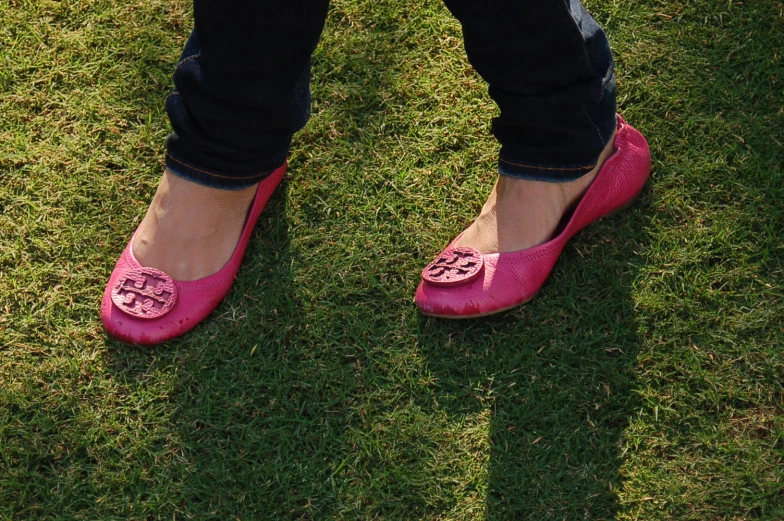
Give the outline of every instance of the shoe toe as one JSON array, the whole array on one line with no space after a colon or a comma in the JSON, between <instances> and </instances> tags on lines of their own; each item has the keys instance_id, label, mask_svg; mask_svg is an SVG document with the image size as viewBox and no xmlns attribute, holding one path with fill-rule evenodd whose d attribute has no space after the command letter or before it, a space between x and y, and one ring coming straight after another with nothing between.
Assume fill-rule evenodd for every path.
<instances>
[{"instance_id":1,"label":"shoe toe","mask_svg":"<svg viewBox=\"0 0 784 521\"><path fill-rule=\"evenodd\" d=\"M182 335L192 329L216 307L231 285L230 280L218 286L175 281L161 271L136 265L126 254L121 257L111 276L104 293L101 306L101 320L108 334L125 343L139 345L151 345L161 343Z\"/></svg>"},{"instance_id":2,"label":"shoe toe","mask_svg":"<svg viewBox=\"0 0 784 521\"><path fill-rule=\"evenodd\" d=\"M415 303L424 314L444 318L469 318L489 315L507 310L530 300L537 292L546 275L548 261L531 263L512 255L502 254L484 255L484 267L479 276L468 283L451 287L441 287L433 285L424 280L420 283L415 296Z\"/></svg>"}]
</instances>

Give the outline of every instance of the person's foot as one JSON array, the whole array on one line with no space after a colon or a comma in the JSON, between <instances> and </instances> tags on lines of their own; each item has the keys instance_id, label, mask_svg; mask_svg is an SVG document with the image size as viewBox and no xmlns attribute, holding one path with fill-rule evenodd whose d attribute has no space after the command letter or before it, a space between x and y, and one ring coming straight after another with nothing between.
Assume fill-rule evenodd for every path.
<instances>
[{"instance_id":1,"label":"person's foot","mask_svg":"<svg viewBox=\"0 0 784 521\"><path fill-rule=\"evenodd\" d=\"M230 259L240 238L249 207L256 193L257 185L241 190L222 190L197 184L172 174L167 170L164 174L156 193L133 241L133 254L142 266L156 268L168 274L175 280L188 281L203 278L219 271Z\"/></svg>"},{"instance_id":2,"label":"person's foot","mask_svg":"<svg viewBox=\"0 0 784 521\"><path fill-rule=\"evenodd\" d=\"M501 175L493 189L480 214L455 243L454 247L463 246L471 247L482 253L511 252L526 249L546 242L552 238L563 216L577 204L588 188L603 164L613 153L613 138L602 153L597 165L591 172L572 182L556 183L519 179Z\"/></svg>"}]
</instances>

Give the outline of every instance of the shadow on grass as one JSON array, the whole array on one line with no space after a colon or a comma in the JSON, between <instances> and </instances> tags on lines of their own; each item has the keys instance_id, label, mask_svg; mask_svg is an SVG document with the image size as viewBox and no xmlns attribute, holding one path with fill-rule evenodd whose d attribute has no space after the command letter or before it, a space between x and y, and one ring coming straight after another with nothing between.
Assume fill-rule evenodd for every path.
<instances>
[{"instance_id":1,"label":"shadow on grass","mask_svg":"<svg viewBox=\"0 0 784 521\"><path fill-rule=\"evenodd\" d=\"M313 415L319 415L324 396L308 396L313 380L301 358L307 347L300 338L305 328L290 268L295 261L290 250L286 214L287 178L268 203L246 252L245 262L231 293L210 318L182 339L154 348L137 348L121 345L109 339L104 361L107 373L120 380L135 394L152 394L150 382L166 382L147 406L166 405L163 421L157 421L150 443L158 453L170 453L162 462L139 457L146 483L139 483L139 494L132 502L135 512L153 512L175 518L226 519L227 512L276 517L270 513L304 507L301 488L321 487L317 477L324 472L307 470L317 461L314 457L324 443L321 431L309 427ZM160 487L166 488L162 495L154 491ZM332 464L322 458L321 465Z\"/></svg>"},{"instance_id":2,"label":"shadow on grass","mask_svg":"<svg viewBox=\"0 0 784 521\"><path fill-rule=\"evenodd\" d=\"M640 344L630 290L643 260L625 256L630 249L640 247L640 231L646 227L645 206L636 205L627 216L616 217L582 233L567 249L539 297L519 310L487 319L455 322L421 319L420 340L428 365L438 383L439 406L455 417L476 412L477 408L490 407L489 454L485 518L490 521L514 519L614 519L619 508L615 492L620 488L624 430L641 405L636 389L635 365ZM629 228L629 233L613 234L610 225Z\"/></svg>"}]
</instances>

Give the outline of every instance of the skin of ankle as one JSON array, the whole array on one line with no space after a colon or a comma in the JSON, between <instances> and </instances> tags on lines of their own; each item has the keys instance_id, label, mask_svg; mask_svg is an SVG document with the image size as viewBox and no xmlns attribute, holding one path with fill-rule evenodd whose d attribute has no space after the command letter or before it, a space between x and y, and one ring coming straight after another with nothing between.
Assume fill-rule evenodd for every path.
<instances>
[{"instance_id":1,"label":"skin of ankle","mask_svg":"<svg viewBox=\"0 0 784 521\"><path fill-rule=\"evenodd\" d=\"M574 181L565 183L556 183L537 181L500 176L493 189L479 216L454 245L472 247L483 253L518 251L538 245L550 240L564 214L578 203L605 162L614 153L613 138L603 151L595 168L587 174Z\"/></svg>"},{"instance_id":2,"label":"skin of ankle","mask_svg":"<svg viewBox=\"0 0 784 521\"><path fill-rule=\"evenodd\" d=\"M256 186L236 191L222 190L199 185L179 177L167 171L163 176L157 191L136 235L133 246L134 255L142 265L160 269L177 280L196 280L212 274L220 270L232 255L241 234L247 213L256 191Z\"/></svg>"}]
</instances>

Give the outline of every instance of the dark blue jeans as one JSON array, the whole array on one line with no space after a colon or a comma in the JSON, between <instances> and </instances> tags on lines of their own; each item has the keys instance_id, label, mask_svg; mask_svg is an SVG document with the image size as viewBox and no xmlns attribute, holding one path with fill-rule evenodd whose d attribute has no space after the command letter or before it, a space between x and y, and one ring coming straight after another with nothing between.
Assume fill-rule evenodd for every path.
<instances>
[{"instance_id":1,"label":"dark blue jeans","mask_svg":"<svg viewBox=\"0 0 784 521\"><path fill-rule=\"evenodd\" d=\"M226 189L242 189L260 181L285 162L293 135L305 125L310 113L310 58L317 44L327 14L328 0L194 0L195 27L174 74L175 89L167 100L167 109L174 130L167 142L167 167L174 173L199 183ZM549 181L571 181L591 171L615 129L615 87L612 55L604 33L578 0L445 0L446 5L462 24L467 55L474 68L489 83L489 93L501 110L492 123L492 131L501 145L498 164L501 175Z\"/></svg>"}]
</instances>

